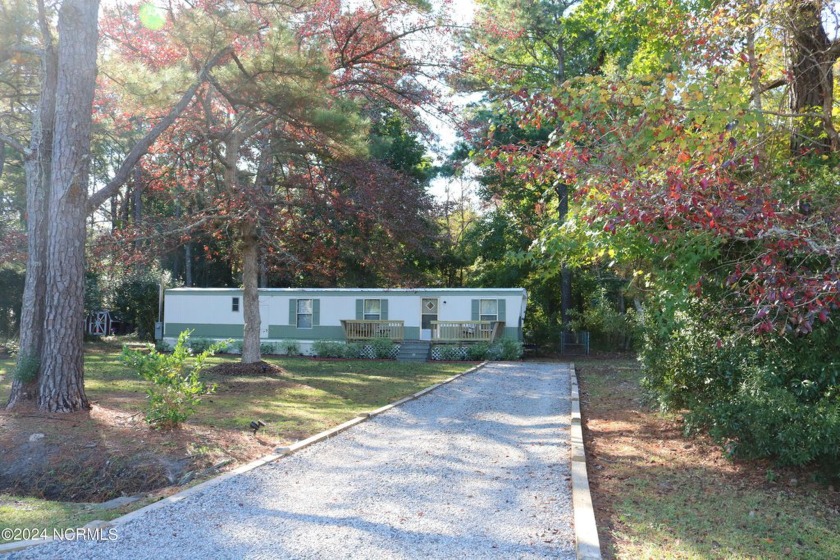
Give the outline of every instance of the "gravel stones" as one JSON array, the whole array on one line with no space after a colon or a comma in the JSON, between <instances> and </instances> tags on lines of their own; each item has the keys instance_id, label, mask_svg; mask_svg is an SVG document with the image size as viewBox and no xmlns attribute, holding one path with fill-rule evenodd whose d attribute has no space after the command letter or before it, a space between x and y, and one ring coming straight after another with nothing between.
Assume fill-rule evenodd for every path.
<instances>
[{"instance_id":1,"label":"gravel stones","mask_svg":"<svg viewBox=\"0 0 840 560\"><path fill-rule=\"evenodd\" d=\"M50 543L13 554L12 558L160 559L167 558L342 558L387 559L574 558L568 436L570 409L567 365L549 363L493 363L422 397L404 404L336 436L258 469L230 478L199 493L115 526L119 537L111 542Z\"/></svg>"}]
</instances>

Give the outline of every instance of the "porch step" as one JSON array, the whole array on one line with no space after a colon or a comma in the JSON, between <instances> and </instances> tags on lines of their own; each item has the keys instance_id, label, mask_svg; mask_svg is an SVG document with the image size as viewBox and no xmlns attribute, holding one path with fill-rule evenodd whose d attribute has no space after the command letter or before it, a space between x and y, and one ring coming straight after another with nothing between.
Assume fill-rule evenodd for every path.
<instances>
[{"instance_id":1,"label":"porch step","mask_svg":"<svg viewBox=\"0 0 840 560\"><path fill-rule=\"evenodd\" d=\"M429 359L431 346L431 342L418 340L406 340L401 344L399 352L396 357L397 361L407 361L424 362Z\"/></svg>"}]
</instances>

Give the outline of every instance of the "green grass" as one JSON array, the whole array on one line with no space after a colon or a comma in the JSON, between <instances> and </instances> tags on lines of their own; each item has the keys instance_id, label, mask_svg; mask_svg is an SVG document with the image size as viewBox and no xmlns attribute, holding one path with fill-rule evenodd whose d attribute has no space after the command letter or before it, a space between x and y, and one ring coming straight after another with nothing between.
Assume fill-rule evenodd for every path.
<instances>
[{"instance_id":1,"label":"green grass","mask_svg":"<svg viewBox=\"0 0 840 560\"><path fill-rule=\"evenodd\" d=\"M602 546L608 558L704 559L711 558L742 559L788 558L811 559L840 558L840 516L837 493L807 479L807 472L774 470L775 476L767 477L767 463L733 464L723 457L721 450L704 438L684 440L676 416L663 416L647 408L639 383L641 376L637 363L629 360L608 362L582 361L576 363L583 391L582 400L585 419L593 441L589 470L593 479L593 498L609 504L607 516L598 520L602 533ZM789 484L792 477L798 477L797 485Z\"/></svg>"},{"instance_id":2,"label":"green grass","mask_svg":"<svg viewBox=\"0 0 840 560\"><path fill-rule=\"evenodd\" d=\"M284 369L286 373L280 378L273 376L209 376L208 381L218 384L216 393L205 400L189 423L227 429L241 429L255 419L262 419L267 425L261 433L287 443L300 439L341 423L358 415L397 400L465 370L465 365L432 363L408 364L385 361L332 361L303 358L269 358L267 361ZM232 357L215 357L212 362L237 361ZM242 399L243 392L250 398Z\"/></svg>"},{"instance_id":3,"label":"green grass","mask_svg":"<svg viewBox=\"0 0 840 560\"><path fill-rule=\"evenodd\" d=\"M274 444L290 443L307 437L406 396L466 370L471 365L452 363L399 363L392 361L333 361L304 358L270 358L266 360L284 369L283 375L207 375L205 381L217 384L217 391L205 398L187 424L199 430L196 437L181 453L207 457L211 463L222 457L235 457L240 462L250 460L243 443L253 439L247 428L251 421L261 419L267 424L258 437ZM124 414L139 414L136 418L142 418L148 383L119 361L119 348L103 344L87 344L85 358L85 390L89 400L99 406ZM89 505L18 497L0 494L0 525L4 528L77 528L94 519L108 520L145 504L139 503L110 513L92 509ZM105 426L92 421L72 428L77 438L82 430L86 430L85 440L122 443L126 448L139 446L137 432L121 430L119 426ZM24 429L47 432L48 440L61 441L65 422L53 422L48 426L38 424L38 418L15 418L16 422L32 422ZM10 374L15 360L4 358L0 360L0 405L6 404L11 384ZM234 356L215 356L208 361L209 366L239 360ZM176 443L165 440L157 449L175 451Z\"/></svg>"},{"instance_id":4,"label":"green grass","mask_svg":"<svg viewBox=\"0 0 840 560\"><path fill-rule=\"evenodd\" d=\"M104 511L95 509L91 504L60 502L56 502L36 498L13 496L0 493L0 529L9 529L25 531L37 531L41 537L41 531L46 531L46 536L52 536L54 529L80 528L91 521L98 520L108 521L125 514L132 510L148 503L141 501L126 507ZM0 538L0 544L10 541Z\"/></svg>"}]
</instances>

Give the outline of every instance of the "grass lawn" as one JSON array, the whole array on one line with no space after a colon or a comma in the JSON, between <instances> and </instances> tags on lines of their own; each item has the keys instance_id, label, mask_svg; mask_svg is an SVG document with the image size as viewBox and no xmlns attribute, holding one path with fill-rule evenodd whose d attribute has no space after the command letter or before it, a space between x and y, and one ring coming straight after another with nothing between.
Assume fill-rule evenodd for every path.
<instances>
[{"instance_id":1,"label":"grass lawn","mask_svg":"<svg viewBox=\"0 0 840 560\"><path fill-rule=\"evenodd\" d=\"M575 362L580 382L590 481L604 558L639 559L815 559L840 558L840 492L804 469L784 470L766 462L732 463L707 437L684 439L678 418L657 413L646 406L639 385L641 374L634 360L583 360Z\"/></svg>"},{"instance_id":2,"label":"grass lawn","mask_svg":"<svg viewBox=\"0 0 840 560\"><path fill-rule=\"evenodd\" d=\"M179 485L226 470L273 452L277 446L303 439L468 369L473 364L455 363L400 363L392 361L333 360L264 357L281 371L243 375L209 371L204 380L217 386L216 392L204 398L193 417L181 428L167 433L150 429L143 420L147 383L119 361L119 348L105 344L87 344L85 360L85 388L93 410L67 415L44 414L31 409L9 413L0 407L0 448L8 465L34 460L38 468L21 472L11 488L7 479L0 491L0 526L7 528L76 528L94 519L110 519L180 489ZM87 502L154 490L146 500L119 510L99 511ZM14 359L0 356L0 405L8 400ZM209 366L238 362L235 356L215 356L208 361ZM248 428L251 421L259 419L267 424L255 437ZM27 440L33 432L46 435L37 446ZM59 480L62 492L58 498L50 495ZM41 449L40 455L31 458L32 449Z\"/></svg>"}]
</instances>

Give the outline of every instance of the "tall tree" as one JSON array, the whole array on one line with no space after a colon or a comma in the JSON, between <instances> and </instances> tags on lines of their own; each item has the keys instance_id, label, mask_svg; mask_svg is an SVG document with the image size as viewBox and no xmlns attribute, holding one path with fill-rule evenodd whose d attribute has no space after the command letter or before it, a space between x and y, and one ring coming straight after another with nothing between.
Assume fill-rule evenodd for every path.
<instances>
[{"instance_id":1,"label":"tall tree","mask_svg":"<svg viewBox=\"0 0 840 560\"><path fill-rule=\"evenodd\" d=\"M200 72L200 81L188 88L179 101L133 148L105 186L89 197L90 131L93 110L92 105L96 82L96 58L98 35L98 1L64 0L58 12L57 43L49 26L50 18L43 3L38 5L42 48L34 50L42 58L41 89L38 107L32 116L30 147L16 141L10 142L26 159L29 260L21 325L21 358L37 371L33 381L14 383L7 406L13 407L26 400L35 399L41 409L56 412L68 412L86 408L88 404L84 393L83 342L80 324L83 313L85 221L88 213L97 208L126 181L132 168L153 142L184 110L207 72L228 50L217 53Z\"/></svg>"}]
</instances>

